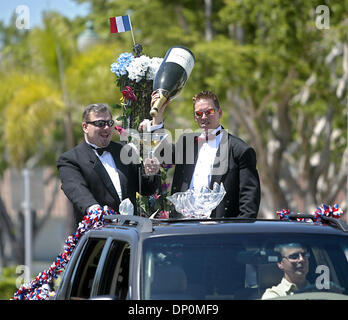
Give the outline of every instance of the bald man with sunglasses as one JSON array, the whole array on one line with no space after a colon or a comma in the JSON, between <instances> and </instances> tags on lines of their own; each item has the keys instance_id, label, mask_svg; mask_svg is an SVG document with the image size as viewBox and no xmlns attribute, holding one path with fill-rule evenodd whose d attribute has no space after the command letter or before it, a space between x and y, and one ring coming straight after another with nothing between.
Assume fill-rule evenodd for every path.
<instances>
[{"instance_id":1,"label":"bald man with sunglasses","mask_svg":"<svg viewBox=\"0 0 348 320\"><path fill-rule=\"evenodd\" d=\"M112 141L114 123L108 104L99 103L90 105L85 108L82 118L82 127L84 134L84 139L79 145L61 155L58 160L57 165L62 184L61 188L74 206L75 224L76 227L88 210L100 208L106 205L118 212L120 203L125 199L129 198L136 208L136 192L146 195L154 194L160 185L159 165L154 159L148 159L143 168L140 164L137 154L126 144Z\"/></svg>"},{"instance_id":2,"label":"bald man with sunglasses","mask_svg":"<svg viewBox=\"0 0 348 320\"><path fill-rule=\"evenodd\" d=\"M202 130L200 134L196 132L182 135L175 144L173 155L173 162L175 166L171 193L184 192L189 189L200 190L203 186L212 189L214 182L223 183L226 193L223 199L216 209L212 212L211 217L232 217L255 218L258 213L260 201L260 185L258 172L256 166L256 155L254 149L239 138L228 133L220 124L222 112L217 96L209 91L203 91L193 96L193 106L194 120ZM157 129L164 124L162 118L167 102L159 111L158 115L152 119L152 128ZM152 105L160 97L155 91L152 96ZM146 125L143 121L140 130Z\"/></svg>"}]
</instances>

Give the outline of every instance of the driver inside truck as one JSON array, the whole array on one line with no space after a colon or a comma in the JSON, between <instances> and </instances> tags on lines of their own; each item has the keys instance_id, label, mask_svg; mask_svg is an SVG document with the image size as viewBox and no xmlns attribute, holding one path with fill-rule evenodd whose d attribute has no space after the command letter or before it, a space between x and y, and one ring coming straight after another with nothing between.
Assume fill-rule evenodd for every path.
<instances>
[{"instance_id":1,"label":"driver inside truck","mask_svg":"<svg viewBox=\"0 0 348 320\"><path fill-rule=\"evenodd\" d=\"M299 243L289 243L285 244L281 244L276 246L274 250L280 254L280 260L277 264L284 274L281 282L277 285L267 289L263 294L261 299L269 299L296 294L295 293L299 290L309 285L309 283L306 277L308 273L309 267L309 258L310 254L304 246Z\"/></svg>"}]
</instances>

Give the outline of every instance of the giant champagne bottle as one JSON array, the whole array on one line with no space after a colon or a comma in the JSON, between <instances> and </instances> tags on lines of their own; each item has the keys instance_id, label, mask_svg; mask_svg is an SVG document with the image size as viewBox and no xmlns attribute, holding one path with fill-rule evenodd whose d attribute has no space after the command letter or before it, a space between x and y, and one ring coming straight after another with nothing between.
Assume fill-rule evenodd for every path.
<instances>
[{"instance_id":1,"label":"giant champagne bottle","mask_svg":"<svg viewBox=\"0 0 348 320\"><path fill-rule=\"evenodd\" d=\"M180 46L174 46L168 50L155 76L153 83L153 91L157 91L161 97L154 103L149 114L153 117L155 117L160 109L167 100L169 101L175 98L181 91L190 75L195 63L195 58L192 52L187 48Z\"/></svg>"}]
</instances>

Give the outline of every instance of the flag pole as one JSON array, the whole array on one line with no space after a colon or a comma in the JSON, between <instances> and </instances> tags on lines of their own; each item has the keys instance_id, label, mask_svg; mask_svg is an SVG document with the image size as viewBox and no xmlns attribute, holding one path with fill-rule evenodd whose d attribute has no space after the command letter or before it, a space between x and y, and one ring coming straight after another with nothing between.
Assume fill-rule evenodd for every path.
<instances>
[{"instance_id":1,"label":"flag pole","mask_svg":"<svg viewBox=\"0 0 348 320\"><path fill-rule=\"evenodd\" d=\"M136 44L135 41L133 31L132 29L131 32L133 42L134 46Z\"/></svg>"},{"instance_id":2,"label":"flag pole","mask_svg":"<svg viewBox=\"0 0 348 320\"><path fill-rule=\"evenodd\" d=\"M133 30L130 17L129 16L128 14L129 21L131 32L133 43L134 47L136 43L135 42L134 33L133 35Z\"/></svg>"},{"instance_id":3,"label":"flag pole","mask_svg":"<svg viewBox=\"0 0 348 320\"><path fill-rule=\"evenodd\" d=\"M132 26L130 16L129 18L129 14L128 16L129 20L130 28L131 33L133 42L133 52L134 52L136 57L140 57L141 56L142 48L141 44L136 43L135 40Z\"/></svg>"}]
</instances>

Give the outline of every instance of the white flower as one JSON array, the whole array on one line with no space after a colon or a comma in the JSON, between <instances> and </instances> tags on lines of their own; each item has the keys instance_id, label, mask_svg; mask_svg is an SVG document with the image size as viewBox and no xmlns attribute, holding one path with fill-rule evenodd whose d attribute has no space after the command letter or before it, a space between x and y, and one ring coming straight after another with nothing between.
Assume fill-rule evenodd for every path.
<instances>
[{"instance_id":1,"label":"white flower","mask_svg":"<svg viewBox=\"0 0 348 320\"><path fill-rule=\"evenodd\" d=\"M163 59L161 58L150 58L147 56L143 55L139 57L134 59L129 65L126 69L128 73L128 78L131 80L138 82L142 80L143 79L149 80L153 80Z\"/></svg>"},{"instance_id":2,"label":"white flower","mask_svg":"<svg viewBox=\"0 0 348 320\"><path fill-rule=\"evenodd\" d=\"M156 57L151 59L151 63L146 77L147 80L153 80L163 60L163 58L158 58Z\"/></svg>"},{"instance_id":3,"label":"white flower","mask_svg":"<svg viewBox=\"0 0 348 320\"><path fill-rule=\"evenodd\" d=\"M142 79L144 79L150 63L150 58L144 55L140 57L135 59L134 60L126 69L127 69L129 79L134 80L138 82Z\"/></svg>"}]
</instances>

